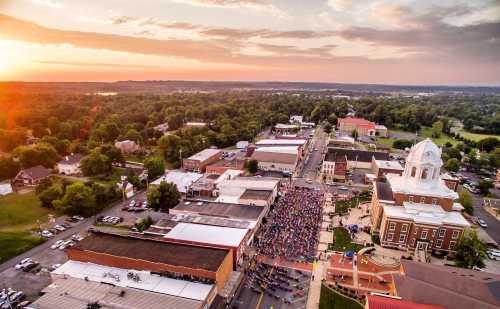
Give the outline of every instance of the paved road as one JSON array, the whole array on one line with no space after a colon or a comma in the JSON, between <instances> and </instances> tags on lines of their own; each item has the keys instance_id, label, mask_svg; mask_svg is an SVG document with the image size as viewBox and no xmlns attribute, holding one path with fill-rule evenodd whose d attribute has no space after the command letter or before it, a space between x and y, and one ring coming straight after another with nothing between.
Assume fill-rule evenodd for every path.
<instances>
[{"instance_id":1,"label":"paved road","mask_svg":"<svg viewBox=\"0 0 500 309\"><path fill-rule=\"evenodd\" d=\"M500 245L500 222L483 208L483 197L475 194L473 198L474 202L474 215L482 219L487 223L488 227L483 230L494 240Z\"/></svg>"},{"instance_id":2,"label":"paved road","mask_svg":"<svg viewBox=\"0 0 500 309\"><path fill-rule=\"evenodd\" d=\"M311 142L311 146L308 151L307 159L307 163L304 165L299 173L299 177L314 180L318 174L317 172L319 164L323 161L323 152L326 147L326 142L328 135L323 131L321 127L318 127L316 133ZM316 151L313 149L318 149Z\"/></svg>"}]
</instances>

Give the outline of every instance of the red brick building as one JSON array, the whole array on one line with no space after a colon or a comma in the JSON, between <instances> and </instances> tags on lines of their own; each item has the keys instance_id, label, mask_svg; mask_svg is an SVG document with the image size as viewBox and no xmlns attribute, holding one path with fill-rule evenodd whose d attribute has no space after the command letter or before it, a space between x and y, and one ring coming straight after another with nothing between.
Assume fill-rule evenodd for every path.
<instances>
[{"instance_id":1,"label":"red brick building","mask_svg":"<svg viewBox=\"0 0 500 309\"><path fill-rule=\"evenodd\" d=\"M408 250L441 251L453 251L456 244L461 237L465 228L470 226L460 212L463 208L460 204L455 202L459 195L449 188L441 177L440 171L442 164L441 151L429 138L412 147L402 175L392 174L386 174L386 182L376 181L374 185L374 193L372 197L371 215L372 231L379 234L382 246Z\"/></svg>"},{"instance_id":2,"label":"red brick building","mask_svg":"<svg viewBox=\"0 0 500 309\"><path fill-rule=\"evenodd\" d=\"M217 149L206 149L194 155L193 155L188 158L183 159L182 166L184 170L195 172L205 172L207 166L221 159L222 151Z\"/></svg>"},{"instance_id":3,"label":"red brick building","mask_svg":"<svg viewBox=\"0 0 500 309\"><path fill-rule=\"evenodd\" d=\"M202 280L212 280L216 285L218 290L223 288L233 268L233 258L231 250L198 246L135 238L102 233L93 233L75 246L68 249L68 258L74 261L87 262L105 266L127 269L144 270L160 273L172 273Z\"/></svg>"},{"instance_id":4,"label":"red brick building","mask_svg":"<svg viewBox=\"0 0 500 309\"><path fill-rule=\"evenodd\" d=\"M235 170L243 170L244 168L245 163L245 159L241 158L235 158L231 160L224 159L217 161L207 166L206 167L206 173L211 174L221 175L226 171L230 169Z\"/></svg>"}]
</instances>

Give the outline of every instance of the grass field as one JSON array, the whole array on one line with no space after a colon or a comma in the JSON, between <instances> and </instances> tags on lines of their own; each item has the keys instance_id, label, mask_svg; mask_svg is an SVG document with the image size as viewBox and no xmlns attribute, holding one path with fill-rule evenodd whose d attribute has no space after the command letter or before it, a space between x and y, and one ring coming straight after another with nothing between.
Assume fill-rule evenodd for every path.
<instances>
[{"instance_id":1,"label":"grass field","mask_svg":"<svg viewBox=\"0 0 500 309\"><path fill-rule=\"evenodd\" d=\"M500 136L498 135L481 134L473 133L468 132L462 129L458 129L460 130L456 130L455 132L460 134L463 137L471 140L476 142L482 139L488 138L490 137L494 137L498 139L500 139Z\"/></svg>"},{"instance_id":2,"label":"grass field","mask_svg":"<svg viewBox=\"0 0 500 309\"><path fill-rule=\"evenodd\" d=\"M329 288L322 284L321 289L320 296L319 309L363 309L363 306L358 302L351 298L345 296L341 294L333 289Z\"/></svg>"},{"instance_id":3,"label":"grass field","mask_svg":"<svg viewBox=\"0 0 500 309\"><path fill-rule=\"evenodd\" d=\"M349 233L345 228L341 227L337 227L333 229L334 242L332 248L332 250L337 251L349 251L358 252L361 248L362 250L363 246L352 242Z\"/></svg>"},{"instance_id":4,"label":"grass field","mask_svg":"<svg viewBox=\"0 0 500 309\"><path fill-rule=\"evenodd\" d=\"M0 263L8 259L27 250L44 241L42 238L32 235L30 231L37 228L37 219L42 223L48 221L49 210L42 207L34 192L30 192L22 195L16 194L10 194L6 196L0 197Z\"/></svg>"},{"instance_id":5,"label":"grass field","mask_svg":"<svg viewBox=\"0 0 500 309\"><path fill-rule=\"evenodd\" d=\"M432 135L432 128L428 127L422 127L419 134L421 136L419 137L430 138L439 146L441 146L449 142L453 145L455 145L459 143L460 142L456 140L449 136L445 134L441 134L439 138L433 138Z\"/></svg>"}]
</instances>

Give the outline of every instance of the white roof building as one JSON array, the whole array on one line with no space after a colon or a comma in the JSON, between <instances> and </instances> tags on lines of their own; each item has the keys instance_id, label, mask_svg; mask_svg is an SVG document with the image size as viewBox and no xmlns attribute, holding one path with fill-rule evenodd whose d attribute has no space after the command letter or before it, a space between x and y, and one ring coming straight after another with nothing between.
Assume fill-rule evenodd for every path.
<instances>
[{"instance_id":1,"label":"white roof building","mask_svg":"<svg viewBox=\"0 0 500 309\"><path fill-rule=\"evenodd\" d=\"M236 143L236 148L239 149L244 149L248 147L249 145L249 141L240 141Z\"/></svg>"},{"instance_id":2,"label":"white roof building","mask_svg":"<svg viewBox=\"0 0 500 309\"><path fill-rule=\"evenodd\" d=\"M375 165L379 168L384 169L399 170L403 171L404 169L401 164L397 161L376 160L375 161L374 159Z\"/></svg>"},{"instance_id":3,"label":"white roof building","mask_svg":"<svg viewBox=\"0 0 500 309\"><path fill-rule=\"evenodd\" d=\"M229 203L239 203L241 196L248 190L265 191L269 191L273 192L273 194L277 192L278 185L279 183L279 179L272 178L256 177L239 177L229 180L225 180L217 184L218 193L219 195L216 202Z\"/></svg>"},{"instance_id":4,"label":"white roof building","mask_svg":"<svg viewBox=\"0 0 500 309\"><path fill-rule=\"evenodd\" d=\"M221 152L221 150L217 149L215 149L207 148L187 158L191 160L204 161Z\"/></svg>"},{"instance_id":5,"label":"white roof building","mask_svg":"<svg viewBox=\"0 0 500 309\"><path fill-rule=\"evenodd\" d=\"M416 223L436 225L451 225L469 227L470 225L460 212L454 211L447 212L441 207L442 206L409 202L404 202L403 207L399 206L384 206L384 211L389 218L396 218L414 221Z\"/></svg>"},{"instance_id":6,"label":"white roof building","mask_svg":"<svg viewBox=\"0 0 500 309\"><path fill-rule=\"evenodd\" d=\"M249 229L232 228L220 226L186 223L178 223L169 233L164 236L165 239L192 242L206 244L210 244L231 247L239 247L243 242L249 230Z\"/></svg>"},{"instance_id":7,"label":"white roof building","mask_svg":"<svg viewBox=\"0 0 500 309\"><path fill-rule=\"evenodd\" d=\"M191 185L202 177L203 177L203 174L190 172L171 171L151 183L153 185L158 185L163 181L176 184L176 185L180 193L186 193Z\"/></svg>"},{"instance_id":8,"label":"white roof building","mask_svg":"<svg viewBox=\"0 0 500 309\"><path fill-rule=\"evenodd\" d=\"M211 291L215 286L211 284L205 284L183 280L175 279L152 274L148 271L141 271L104 266L96 264L69 260L51 273L54 275L69 276L75 278L84 279L95 282L99 282L108 283L117 286L133 288L179 297L201 301L205 301ZM129 272L136 274L141 279L136 281L128 277Z\"/></svg>"},{"instance_id":9,"label":"white roof building","mask_svg":"<svg viewBox=\"0 0 500 309\"><path fill-rule=\"evenodd\" d=\"M274 146L270 147L260 147L255 149L253 153L258 152L275 153L292 154L297 155L299 151L298 146Z\"/></svg>"},{"instance_id":10,"label":"white roof building","mask_svg":"<svg viewBox=\"0 0 500 309\"><path fill-rule=\"evenodd\" d=\"M303 139L264 139L255 143L256 147L271 146L303 146L306 144L307 140Z\"/></svg>"}]
</instances>

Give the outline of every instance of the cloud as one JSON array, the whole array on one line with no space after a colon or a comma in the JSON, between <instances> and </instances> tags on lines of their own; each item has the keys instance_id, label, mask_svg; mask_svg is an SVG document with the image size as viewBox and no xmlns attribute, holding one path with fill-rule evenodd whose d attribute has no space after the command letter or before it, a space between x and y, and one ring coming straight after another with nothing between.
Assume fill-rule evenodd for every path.
<instances>
[{"instance_id":1,"label":"cloud","mask_svg":"<svg viewBox=\"0 0 500 309\"><path fill-rule=\"evenodd\" d=\"M446 23L444 19L450 16L459 16L471 12L469 8L460 6L443 8L436 7L417 16L409 7L398 7L384 8L386 15L392 16L392 22L396 27L389 29L379 29L371 27L352 27L337 31L338 35L347 40L357 40L371 43L378 46L390 46L403 47L411 51L436 57L452 57L457 56L474 58L489 61L500 61L500 21L469 25L457 26Z\"/></svg>"},{"instance_id":2,"label":"cloud","mask_svg":"<svg viewBox=\"0 0 500 309\"><path fill-rule=\"evenodd\" d=\"M125 68L140 68L144 69L149 68L155 68L159 66L147 65L140 65L128 64L112 63L90 62L63 61L38 60L40 61L34 61L39 64L56 65L81 66L86 67L102 67Z\"/></svg>"},{"instance_id":3,"label":"cloud","mask_svg":"<svg viewBox=\"0 0 500 309\"><path fill-rule=\"evenodd\" d=\"M284 45L266 44L261 43L256 45L262 50L267 51L280 56L296 56L317 57L330 58L334 56L329 52L337 46L331 44L318 47L310 48L299 48L295 46Z\"/></svg>"},{"instance_id":4,"label":"cloud","mask_svg":"<svg viewBox=\"0 0 500 309\"><path fill-rule=\"evenodd\" d=\"M42 5L47 6L53 8L61 8L63 7L61 3L57 1L53 0L32 0L33 3Z\"/></svg>"},{"instance_id":5,"label":"cloud","mask_svg":"<svg viewBox=\"0 0 500 309\"><path fill-rule=\"evenodd\" d=\"M337 11L341 12L349 10L353 8L353 1L351 0L328 0L327 4L332 8Z\"/></svg>"},{"instance_id":6,"label":"cloud","mask_svg":"<svg viewBox=\"0 0 500 309\"><path fill-rule=\"evenodd\" d=\"M286 12L274 5L271 0L171 0L174 2L187 4L195 6L211 7L216 8L237 9L241 8L246 9L250 9L269 14L273 15L279 18L288 18L289 16Z\"/></svg>"},{"instance_id":7,"label":"cloud","mask_svg":"<svg viewBox=\"0 0 500 309\"><path fill-rule=\"evenodd\" d=\"M292 30L284 31L265 29L243 29L224 27L214 27L183 22L174 22L170 23L158 21L152 18L148 18L148 19L130 16L111 17L110 22L118 25L132 23L139 27L149 26L156 27L163 29L178 30L186 30L193 31L204 37L211 38L219 38L239 40L254 38L275 39L281 38L286 39L303 39L326 38L331 37L336 34L332 31Z\"/></svg>"}]
</instances>

